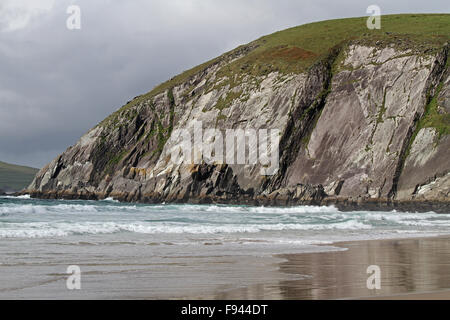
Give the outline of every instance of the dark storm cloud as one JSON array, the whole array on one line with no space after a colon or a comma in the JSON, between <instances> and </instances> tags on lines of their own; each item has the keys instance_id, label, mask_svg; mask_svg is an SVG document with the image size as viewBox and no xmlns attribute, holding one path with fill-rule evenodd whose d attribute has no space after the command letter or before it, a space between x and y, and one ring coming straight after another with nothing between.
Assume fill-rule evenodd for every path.
<instances>
[{"instance_id":1,"label":"dark storm cloud","mask_svg":"<svg viewBox=\"0 0 450 320\"><path fill-rule=\"evenodd\" d=\"M266 34L289 27L313 21L335 18L366 15L366 8L373 2L349 1L228 0L158 0L154 1L84 0L77 1L33 0L0 0L0 160L41 167L76 141L86 131L134 96L148 91L154 86L180 72ZM383 14L407 12L449 12L448 1L399 1L394 4L389 1L377 1ZM71 4L80 5L82 26L81 30L67 30L66 25L66 7Z\"/></svg>"}]
</instances>

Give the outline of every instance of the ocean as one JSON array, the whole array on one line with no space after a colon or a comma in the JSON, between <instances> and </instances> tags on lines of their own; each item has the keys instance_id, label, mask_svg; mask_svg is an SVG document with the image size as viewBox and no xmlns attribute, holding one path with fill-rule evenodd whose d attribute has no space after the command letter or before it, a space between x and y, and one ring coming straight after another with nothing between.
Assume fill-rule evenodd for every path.
<instances>
[{"instance_id":1,"label":"ocean","mask_svg":"<svg viewBox=\"0 0 450 320\"><path fill-rule=\"evenodd\" d=\"M362 240L416 238L450 235L450 214L403 212L373 212L365 211L343 212L334 207L299 206L295 207L254 207L250 206L170 204L153 205L120 203L112 199L101 201L44 200L7 196L0 198L0 298L159 298L196 297L206 292L220 292L259 283L263 279L291 280L301 278L300 274L280 274L277 265L281 254L342 251L347 249L334 245L335 243ZM82 273L82 290L68 290L66 286L67 268L71 265L79 266Z\"/></svg>"}]
</instances>

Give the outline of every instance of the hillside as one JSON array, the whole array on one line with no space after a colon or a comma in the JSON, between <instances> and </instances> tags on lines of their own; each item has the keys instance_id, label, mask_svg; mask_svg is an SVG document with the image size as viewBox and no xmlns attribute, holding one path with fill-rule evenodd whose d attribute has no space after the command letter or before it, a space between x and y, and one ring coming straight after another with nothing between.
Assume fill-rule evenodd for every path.
<instances>
[{"instance_id":1,"label":"hillside","mask_svg":"<svg viewBox=\"0 0 450 320\"><path fill-rule=\"evenodd\" d=\"M450 101L450 75L448 57L450 34L450 14L382 16L382 30L367 30L365 18L342 19L313 23L281 31L261 38L181 74L129 102L90 131L78 142L40 171L28 190L33 196L96 199L110 196L121 200L151 202L213 202L267 204L295 204L299 203L380 206L435 204L440 207L449 205L450 179ZM191 148L192 155L202 155L200 163L178 163L171 159L171 151L180 146L180 138L172 134L180 129L187 129L194 134L195 121L201 121L204 128L215 128L225 133L227 129L277 129L280 133L278 170L272 175L260 175L269 165L260 163L244 165L210 160L200 145L194 143ZM259 154L255 147L248 146L247 154Z\"/></svg>"},{"instance_id":2,"label":"hillside","mask_svg":"<svg viewBox=\"0 0 450 320\"><path fill-rule=\"evenodd\" d=\"M7 191L19 191L23 189L29 185L32 181L34 177L39 170L37 169L23 166L19 166L2 162L0 160L0 190Z\"/></svg>"}]
</instances>

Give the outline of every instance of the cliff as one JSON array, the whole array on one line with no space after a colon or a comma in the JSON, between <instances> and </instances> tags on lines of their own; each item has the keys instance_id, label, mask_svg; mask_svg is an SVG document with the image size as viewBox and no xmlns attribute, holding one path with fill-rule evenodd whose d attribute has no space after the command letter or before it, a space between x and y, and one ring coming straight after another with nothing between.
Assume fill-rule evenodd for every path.
<instances>
[{"instance_id":1,"label":"cliff","mask_svg":"<svg viewBox=\"0 0 450 320\"><path fill-rule=\"evenodd\" d=\"M351 208L355 206L376 207L395 206L449 211L450 173L450 73L448 60L450 32L450 15L395 15L382 17L382 30L367 30L364 18L336 20L310 24L286 30L261 38L175 77L146 94L135 98L87 133L77 142L40 171L26 191L36 198L98 199L112 197L123 201L158 202L210 202L276 205L303 204L335 204ZM215 128L224 132L228 129L279 129L278 169L274 175L261 175L267 164L258 163L234 164L208 160L201 145L193 143L191 149L193 156L200 155L201 162L189 163L172 161L172 151L181 141L173 133L186 128L195 135L195 125L200 121L204 129ZM246 155L261 154L259 149L249 143Z\"/></svg>"}]
</instances>

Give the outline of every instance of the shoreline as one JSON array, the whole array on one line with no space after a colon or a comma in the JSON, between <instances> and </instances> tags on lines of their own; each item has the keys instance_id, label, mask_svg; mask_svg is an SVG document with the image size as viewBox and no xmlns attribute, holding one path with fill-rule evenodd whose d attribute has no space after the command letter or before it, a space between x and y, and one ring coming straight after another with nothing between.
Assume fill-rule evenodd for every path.
<instances>
[{"instance_id":1,"label":"shoreline","mask_svg":"<svg viewBox=\"0 0 450 320\"><path fill-rule=\"evenodd\" d=\"M348 250L273 255L284 260L278 264L280 272L298 276L302 275L304 279L281 281L276 285L268 285L260 284L231 290L200 299L218 299L233 300L237 299L294 300L419 300L427 299L450 300L450 236L351 241L337 242L331 245ZM379 264L381 272L381 290L367 290L367 266Z\"/></svg>"},{"instance_id":2,"label":"shoreline","mask_svg":"<svg viewBox=\"0 0 450 320\"><path fill-rule=\"evenodd\" d=\"M21 253L27 256L38 248L44 249L50 256L47 262L6 265L2 267L3 286L0 290L1 299L142 299L156 300L160 299L229 300L343 300L364 299L391 300L408 299L450 299L450 235L430 237L336 242L317 246L344 249L331 251L313 250L309 252L272 254L266 256L250 255L225 255L217 252L214 256L197 256L183 255L170 260L160 257L155 260L147 255L152 251L152 245L137 246L120 239L119 247L108 244L97 249L76 237L72 239L27 241L13 240L22 249L5 252L6 256ZM76 262L80 263L83 273L83 289L76 292L65 289L66 276L65 269ZM381 290L368 290L366 285L367 277L366 269L370 265L379 265L381 270ZM53 261L62 245L64 249L64 254L58 262ZM28 274L26 282L21 286L20 274ZM102 257L94 262L88 257L101 253ZM139 258L130 264L130 257ZM80 256L80 250L88 252Z\"/></svg>"},{"instance_id":3,"label":"shoreline","mask_svg":"<svg viewBox=\"0 0 450 320\"><path fill-rule=\"evenodd\" d=\"M287 231L277 228L259 233L258 229L246 233L248 229L233 229L235 233L219 229L220 236L210 232L192 233L188 232L172 233L172 229L162 232L121 232L125 230L135 230L137 221L141 221L144 228L150 227L142 221L182 218L186 212L175 206L154 211L155 216L149 216L147 206L131 206L140 208L124 221L119 233L108 222L122 223L115 217L126 217L127 210L119 205L117 212L108 207L100 212L111 211L110 215L99 214L100 220L92 219L92 212L98 212L96 203L92 209L88 204L78 215L73 215L73 208L64 206L56 211L72 225L64 227L60 237L53 229L43 228L43 237L8 237L3 240L0 253L5 259L0 266L0 297L44 299L68 298L79 299L244 299L264 300L269 299L291 300L305 299L399 299L411 295L426 294L431 297L446 297L445 293L450 287L450 248L449 215L427 214L404 214L391 212L378 214L355 213L374 228L373 232L353 223L360 221L352 215L322 208L304 208L307 212L292 220L282 221L308 225L303 228ZM65 273L68 265L79 265L83 273L83 290L79 292L67 292ZM381 290L367 289L367 267L378 264L381 271ZM220 207L212 206L219 221L236 222L240 226L254 220L242 220L245 215L236 215L234 209L223 219ZM202 221L211 212L199 206L187 207L193 221ZM93 233L76 233L87 226L79 221L95 222L107 225ZM41 221L54 220L54 206L47 210L47 203L43 202ZM28 221L28 213L23 210L24 201L18 201L18 221ZM283 210L275 215L263 215L264 221L285 216L286 211L299 212L302 208ZM405 222L406 229L390 229L390 217ZM345 224L314 229L336 219ZM307 220L320 211L320 223ZM346 230L325 232L331 228Z\"/></svg>"}]
</instances>

